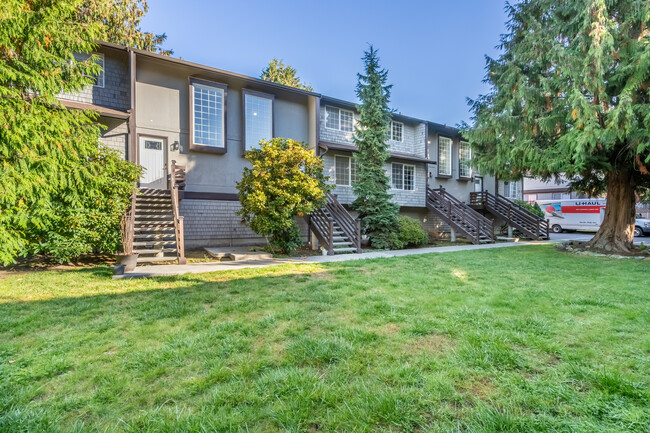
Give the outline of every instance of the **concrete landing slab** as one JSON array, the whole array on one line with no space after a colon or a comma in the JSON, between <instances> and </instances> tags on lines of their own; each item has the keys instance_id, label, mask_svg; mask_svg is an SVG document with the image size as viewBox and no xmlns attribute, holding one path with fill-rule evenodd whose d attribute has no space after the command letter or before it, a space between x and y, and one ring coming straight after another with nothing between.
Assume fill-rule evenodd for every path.
<instances>
[{"instance_id":1,"label":"concrete landing slab","mask_svg":"<svg viewBox=\"0 0 650 433\"><path fill-rule=\"evenodd\" d=\"M258 261L273 260L273 254L259 250L255 247L211 247L209 248L204 248L207 253L212 257L219 259L221 261L252 261L250 260Z\"/></svg>"}]
</instances>

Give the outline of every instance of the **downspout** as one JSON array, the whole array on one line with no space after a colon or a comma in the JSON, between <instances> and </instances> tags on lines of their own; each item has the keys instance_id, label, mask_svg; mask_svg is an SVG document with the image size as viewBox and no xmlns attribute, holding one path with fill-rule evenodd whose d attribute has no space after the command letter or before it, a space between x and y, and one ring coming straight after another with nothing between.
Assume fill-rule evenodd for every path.
<instances>
[{"instance_id":1,"label":"downspout","mask_svg":"<svg viewBox=\"0 0 650 433\"><path fill-rule=\"evenodd\" d=\"M136 98L135 94L136 70L136 54L131 48L127 47L127 51L129 58L129 73L130 95L130 114L128 122L129 134L129 145L127 159L132 162L137 162L137 144L136 121Z\"/></svg>"}]
</instances>

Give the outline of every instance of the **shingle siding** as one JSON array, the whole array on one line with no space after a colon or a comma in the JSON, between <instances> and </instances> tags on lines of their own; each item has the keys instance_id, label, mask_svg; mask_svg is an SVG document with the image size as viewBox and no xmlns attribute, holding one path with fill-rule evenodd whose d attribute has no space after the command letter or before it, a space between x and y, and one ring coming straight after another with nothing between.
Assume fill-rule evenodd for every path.
<instances>
[{"instance_id":1,"label":"shingle siding","mask_svg":"<svg viewBox=\"0 0 650 433\"><path fill-rule=\"evenodd\" d=\"M242 222L240 216L236 213L242 208L239 201L201 200L185 199L180 202L180 213L184 218L184 236L188 247L220 246L225 245L250 245L264 243L265 241L260 235L252 231L249 226ZM297 218L297 222L301 230L301 234L305 241L307 236L307 226L302 218Z\"/></svg>"},{"instance_id":2,"label":"shingle siding","mask_svg":"<svg viewBox=\"0 0 650 433\"><path fill-rule=\"evenodd\" d=\"M102 135L100 141L107 146L120 152L123 156L126 154L128 143L128 126L126 121L122 120L102 117L98 121L107 127L107 129L102 131Z\"/></svg>"},{"instance_id":3,"label":"shingle siding","mask_svg":"<svg viewBox=\"0 0 650 433\"><path fill-rule=\"evenodd\" d=\"M107 49L104 53L104 87L90 85L79 92L71 94L67 93L60 96L63 99L79 102L98 105L106 107L125 111L130 108L130 89L129 80L128 59L126 53L112 51Z\"/></svg>"},{"instance_id":4,"label":"shingle siding","mask_svg":"<svg viewBox=\"0 0 650 433\"><path fill-rule=\"evenodd\" d=\"M425 207L426 181L427 174L425 164L421 163L405 163L415 166L415 189L410 191L394 189L389 189L389 193L393 195L392 201L402 206ZM353 202L356 197L351 186L339 186L335 185L336 174L335 159L336 155L349 157L350 153L328 151L323 157L325 175L329 177L329 183L335 187L332 193L337 195L338 200L343 204L349 204ZM393 160L384 165L386 172L391 182L392 164ZM404 163L406 162L396 160L395 163Z\"/></svg>"}]
</instances>

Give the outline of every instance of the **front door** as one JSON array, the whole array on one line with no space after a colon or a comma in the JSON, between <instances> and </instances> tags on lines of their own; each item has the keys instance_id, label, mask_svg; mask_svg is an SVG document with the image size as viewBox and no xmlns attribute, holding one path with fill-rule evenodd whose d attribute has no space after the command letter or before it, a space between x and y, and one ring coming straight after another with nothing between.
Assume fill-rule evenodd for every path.
<instances>
[{"instance_id":1,"label":"front door","mask_svg":"<svg viewBox=\"0 0 650 433\"><path fill-rule=\"evenodd\" d=\"M483 177L479 176L475 176L474 179L474 192L482 192L483 190Z\"/></svg>"},{"instance_id":2,"label":"front door","mask_svg":"<svg viewBox=\"0 0 650 433\"><path fill-rule=\"evenodd\" d=\"M165 139L159 138L141 136L139 142L139 160L140 164L144 169L140 182L140 187L144 188L161 189L167 189Z\"/></svg>"}]
</instances>

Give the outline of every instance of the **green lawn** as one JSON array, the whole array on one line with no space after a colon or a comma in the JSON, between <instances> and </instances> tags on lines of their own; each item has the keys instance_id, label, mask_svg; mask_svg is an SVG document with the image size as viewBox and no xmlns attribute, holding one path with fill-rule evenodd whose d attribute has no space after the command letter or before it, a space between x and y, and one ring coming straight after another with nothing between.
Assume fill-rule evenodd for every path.
<instances>
[{"instance_id":1,"label":"green lawn","mask_svg":"<svg viewBox=\"0 0 650 433\"><path fill-rule=\"evenodd\" d=\"M150 280L111 280L109 268L11 275L0 279L0 432L149 432L274 431L571 432L650 431L650 261L570 256L547 246L535 246L340 263L286 266Z\"/></svg>"}]
</instances>

